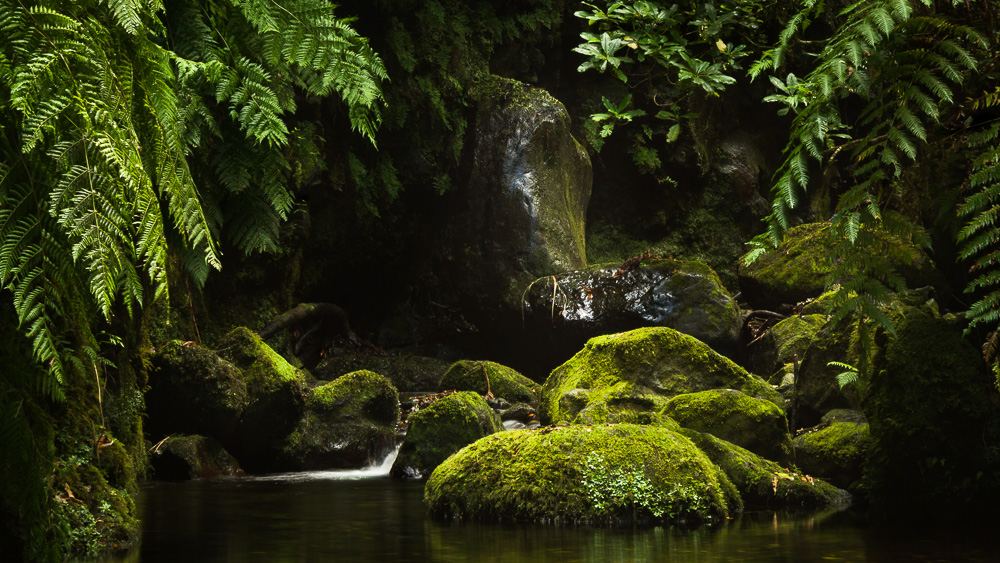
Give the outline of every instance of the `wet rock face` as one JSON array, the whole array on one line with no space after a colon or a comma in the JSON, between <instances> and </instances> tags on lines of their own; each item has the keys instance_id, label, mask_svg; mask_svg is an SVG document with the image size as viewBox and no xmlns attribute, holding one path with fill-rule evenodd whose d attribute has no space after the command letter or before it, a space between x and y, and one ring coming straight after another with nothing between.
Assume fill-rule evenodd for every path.
<instances>
[{"instance_id":1,"label":"wet rock face","mask_svg":"<svg viewBox=\"0 0 1000 563\"><path fill-rule=\"evenodd\" d=\"M515 311L520 288L539 276L582 267L586 264L584 222L592 184L592 169L586 150L571 136L571 122L564 106L545 91L507 79L490 76L477 90L479 104L476 120L474 150L463 209L446 228L450 246L448 260L455 269L454 283L465 301L484 311L506 307L509 314Z\"/></svg>"},{"instance_id":2,"label":"wet rock face","mask_svg":"<svg viewBox=\"0 0 1000 563\"><path fill-rule=\"evenodd\" d=\"M150 457L153 470L153 477L158 480L175 481L226 476L242 475L243 471L237 461L214 438L196 435L189 436L175 436L168 438L159 445Z\"/></svg>"},{"instance_id":3,"label":"wet rock face","mask_svg":"<svg viewBox=\"0 0 1000 563\"><path fill-rule=\"evenodd\" d=\"M731 355L737 350L741 320L739 308L714 272L702 262L676 260L647 260L637 264L608 265L535 280L523 295L525 326L542 334L557 347L580 349L590 337L650 326L668 327L701 340L720 353Z\"/></svg>"}]
</instances>

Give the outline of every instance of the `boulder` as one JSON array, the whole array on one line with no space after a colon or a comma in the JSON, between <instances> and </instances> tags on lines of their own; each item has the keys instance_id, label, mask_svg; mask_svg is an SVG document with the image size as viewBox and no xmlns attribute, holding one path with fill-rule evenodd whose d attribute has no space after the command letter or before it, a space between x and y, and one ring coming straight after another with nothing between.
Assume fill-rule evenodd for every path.
<instances>
[{"instance_id":1,"label":"boulder","mask_svg":"<svg viewBox=\"0 0 1000 563\"><path fill-rule=\"evenodd\" d=\"M171 434L197 434L210 435L222 442L233 443L242 416L250 401L241 370L212 351L193 343L186 344L176 340L162 345L150 358L149 389L145 394L147 420L144 425L147 435L155 440Z\"/></svg>"},{"instance_id":2,"label":"boulder","mask_svg":"<svg viewBox=\"0 0 1000 563\"><path fill-rule=\"evenodd\" d=\"M394 354L380 355L361 353L355 350L340 349L323 360L311 371L317 379L330 381L347 373L362 370L373 371L387 377L400 392L432 391L437 388L438 382L451 365L448 361L420 355L398 355Z\"/></svg>"},{"instance_id":3,"label":"boulder","mask_svg":"<svg viewBox=\"0 0 1000 563\"><path fill-rule=\"evenodd\" d=\"M386 377L369 371L356 371L311 389L306 396L304 413L292 432L288 436L280 455L280 463L283 468L294 470L315 470L337 468L360 468L384 458L395 446L395 431L399 416L399 394Z\"/></svg>"},{"instance_id":4,"label":"boulder","mask_svg":"<svg viewBox=\"0 0 1000 563\"><path fill-rule=\"evenodd\" d=\"M999 421L996 406L990 402L997 384L983 360L980 350L963 337L963 326L952 316L940 315L932 303L918 305L901 304L889 313L895 327L895 334L882 334L876 339L884 343L874 361L874 369L862 405L868 419L872 445L865 469L864 486L870 497L872 516L910 522L916 517L924 521L953 523L957 521L993 517L1000 494L1000 462L997 455Z\"/></svg>"},{"instance_id":5,"label":"boulder","mask_svg":"<svg viewBox=\"0 0 1000 563\"><path fill-rule=\"evenodd\" d=\"M800 316L793 316L779 322L769 329L757 342L752 351L752 362L755 372L766 378L773 384L780 384L785 365L803 361L807 348L814 339L817 332L827 323L827 316L823 314L811 314Z\"/></svg>"},{"instance_id":6,"label":"boulder","mask_svg":"<svg viewBox=\"0 0 1000 563\"><path fill-rule=\"evenodd\" d=\"M868 424L851 422L835 422L824 427L799 434L793 441L797 463L801 470L811 475L824 478L839 487L846 488L860 480L871 442Z\"/></svg>"},{"instance_id":7,"label":"boulder","mask_svg":"<svg viewBox=\"0 0 1000 563\"><path fill-rule=\"evenodd\" d=\"M242 372L247 392L248 400L235 445L223 440L223 445L236 455L246 469L253 471L268 471L276 469L275 462L284 447L285 439L302 416L305 394L308 387L305 373L294 367L262 341L256 333L244 327L239 327L224 336L219 343L219 356L236 366Z\"/></svg>"},{"instance_id":8,"label":"boulder","mask_svg":"<svg viewBox=\"0 0 1000 563\"><path fill-rule=\"evenodd\" d=\"M441 378L437 386L439 391L453 390L468 391L473 391L481 395L486 395L490 393L495 397L504 399L511 403L523 402L528 403L536 403L538 399L533 389L537 385L534 381L511 368L491 361L460 360L452 364Z\"/></svg>"},{"instance_id":9,"label":"boulder","mask_svg":"<svg viewBox=\"0 0 1000 563\"><path fill-rule=\"evenodd\" d=\"M766 253L749 266L741 265L738 275L740 289L744 298L755 308L777 310L784 305L791 305L821 295L829 282L840 281L828 279L833 267L829 251L831 243L830 223L823 222L799 225L788 230L782 243L775 249ZM917 246L900 244L897 248L898 252L891 257L894 266L910 287L935 286L944 289L947 284L926 252Z\"/></svg>"},{"instance_id":10,"label":"boulder","mask_svg":"<svg viewBox=\"0 0 1000 563\"><path fill-rule=\"evenodd\" d=\"M723 388L737 389L748 395L780 405L783 400L766 382L751 374L696 339L669 328L653 327L591 338L581 351L551 373L540 391L539 414L544 422L595 422L614 421L666 423L661 413L669 398L680 394Z\"/></svg>"},{"instance_id":11,"label":"boulder","mask_svg":"<svg viewBox=\"0 0 1000 563\"><path fill-rule=\"evenodd\" d=\"M592 185L592 169L588 153L572 136L572 122L563 104L544 90L498 76L484 76L472 93L477 100L470 176L463 190L462 210L442 227L442 237L451 243L441 245L445 265L434 270L444 273L456 287L465 308L477 324L495 320L497 313L516 314L520 292L530 281L541 276L586 266L584 223Z\"/></svg>"},{"instance_id":12,"label":"boulder","mask_svg":"<svg viewBox=\"0 0 1000 563\"><path fill-rule=\"evenodd\" d=\"M503 430L500 419L480 395L469 390L448 395L413 413L408 419L409 430L390 472L393 477L426 479L435 468L449 456L463 447L485 436Z\"/></svg>"},{"instance_id":13,"label":"boulder","mask_svg":"<svg viewBox=\"0 0 1000 563\"><path fill-rule=\"evenodd\" d=\"M154 479L168 481L180 481L203 478L242 475L243 471L237 460L225 450L219 442L210 437L195 435L179 435L169 437L156 446L150 457Z\"/></svg>"},{"instance_id":14,"label":"boulder","mask_svg":"<svg viewBox=\"0 0 1000 563\"><path fill-rule=\"evenodd\" d=\"M820 423L822 416L831 410L857 408L857 401L851 389L841 389L836 377L844 369L828 364L833 361L857 366L859 362L857 324L848 319L833 323L827 323L815 333L808 345L799 365L797 388L798 401L797 416L797 428L808 428ZM792 399L792 387L784 384L782 391L790 403Z\"/></svg>"},{"instance_id":15,"label":"boulder","mask_svg":"<svg viewBox=\"0 0 1000 563\"><path fill-rule=\"evenodd\" d=\"M735 490L713 463L684 436L664 428L624 424L620 425L580 426L508 431L490 435L462 449L437 467L425 485L425 502L431 514L437 517L479 520L601 524L660 523L722 519L730 513L726 494L735 495ZM732 502L738 504L738 497L731 497Z\"/></svg>"},{"instance_id":16,"label":"boulder","mask_svg":"<svg viewBox=\"0 0 1000 563\"><path fill-rule=\"evenodd\" d=\"M771 402L755 398L732 389L714 389L706 391L678 395L668 400L664 412L683 427L707 433L747 449L763 457L777 462L786 467L794 464L794 453L786 419L783 410Z\"/></svg>"},{"instance_id":17,"label":"boulder","mask_svg":"<svg viewBox=\"0 0 1000 563\"><path fill-rule=\"evenodd\" d=\"M649 326L669 327L694 337L726 355L733 356L738 348L741 324L741 311L714 271L703 263L694 261L652 259L639 256L621 264L605 265L537 279L528 286L523 295L523 311L526 327L557 348L577 350L591 337Z\"/></svg>"},{"instance_id":18,"label":"boulder","mask_svg":"<svg viewBox=\"0 0 1000 563\"><path fill-rule=\"evenodd\" d=\"M693 441L727 476L739 492L746 507L791 508L818 508L830 505L847 504L852 500L849 494L821 480L789 470L772 461L764 459L750 451L710 434L684 428L681 433Z\"/></svg>"}]
</instances>

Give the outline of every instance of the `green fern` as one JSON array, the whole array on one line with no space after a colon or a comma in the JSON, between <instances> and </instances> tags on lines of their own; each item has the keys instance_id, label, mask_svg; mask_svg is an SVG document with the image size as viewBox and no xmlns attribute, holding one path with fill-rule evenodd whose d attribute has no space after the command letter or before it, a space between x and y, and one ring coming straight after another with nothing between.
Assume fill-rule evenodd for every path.
<instances>
[{"instance_id":1,"label":"green fern","mask_svg":"<svg viewBox=\"0 0 1000 563\"><path fill-rule=\"evenodd\" d=\"M958 211L958 216L967 220L957 237L961 245L959 258L973 262L969 271L975 275L965 291L980 296L971 306L965 317L969 320L969 330L980 324L1000 325L1000 231L997 227L997 219L1000 214L1000 123L994 123L983 130L970 136L968 142L970 149L977 151L972 161L966 198Z\"/></svg>"},{"instance_id":2,"label":"green fern","mask_svg":"<svg viewBox=\"0 0 1000 563\"><path fill-rule=\"evenodd\" d=\"M905 289L905 282L895 270L891 256L907 245L929 246L929 237L899 212L900 178L908 165L919 158L919 149L945 109L954 102L956 89L979 70L975 52L987 46L983 36L973 28L955 23L948 15L927 9L917 10L910 0L861 0L841 12L845 20L816 57L815 67L804 79L771 80L782 93L767 98L784 104L794 115L791 139L771 190L774 196L767 232L757 238L757 246L776 246L793 220L795 211L808 195L816 173L838 166L848 166L855 182L839 198L832 221L834 268L828 282L841 284L835 304L835 318L858 314L874 320L884 329L893 331L884 309L893 293ZM807 3L785 30L777 47L768 53L750 70L753 77L769 69L777 71L815 3ZM844 100L849 98L858 98L865 104L857 115L844 116ZM849 162L837 160L850 154Z\"/></svg>"},{"instance_id":3,"label":"green fern","mask_svg":"<svg viewBox=\"0 0 1000 563\"><path fill-rule=\"evenodd\" d=\"M224 0L161 2L154 0L0 1L0 151L0 294L8 300L39 368L27 379L0 381L0 447L23 462L40 466L24 456L23 420L8 417L10 408L35 392L54 402L64 401L64 382L86 375L90 382L102 361L92 327L116 321L116 310L133 316L150 298L167 298L168 239L197 282L221 266L219 244L225 238L247 252L274 250L280 223L292 207L288 114L295 110L295 95L340 95L352 127L372 142L381 120L383 64L369 46L325 0ZM34 511L27 526L41 525L44 533L28 539L40 551L52 532Z\"/></svg>"}]
</instances>

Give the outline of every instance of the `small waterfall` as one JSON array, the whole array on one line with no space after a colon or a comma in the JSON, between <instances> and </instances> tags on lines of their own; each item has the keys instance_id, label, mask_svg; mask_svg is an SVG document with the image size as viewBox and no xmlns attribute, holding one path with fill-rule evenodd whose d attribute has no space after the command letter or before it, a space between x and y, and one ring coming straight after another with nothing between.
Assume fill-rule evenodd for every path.
<instances>
[{"instance_id":1,"label":"small waterfall","mask_svg":"<svg viewBox=\"0 0 1000 563\"><path fill-rule=\"evenodd\" d=\"M380 461L359 469L346 469L285 473L262 476L251 478L255 480L297 482L317 480L356 480L387 477L394 462L399 453L400 445L398 445L387 454L385 458Z\"/></svg>"}]
</instances>

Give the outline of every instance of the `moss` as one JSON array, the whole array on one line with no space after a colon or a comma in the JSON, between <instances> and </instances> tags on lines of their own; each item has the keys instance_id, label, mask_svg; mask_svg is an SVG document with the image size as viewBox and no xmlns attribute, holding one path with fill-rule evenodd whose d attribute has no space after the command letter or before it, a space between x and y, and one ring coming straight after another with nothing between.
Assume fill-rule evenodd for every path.
<instances>
[{"instance_id":1,"label":"moss","mask_svg":"<svg viewBox=\"0 0 1000 563\"><path fill-rule=\"evenodd\" d=\"M431 391L437 388L438 383L451 364L447 361L436 358L416 355L371 355L359 354L353 350L341 352L326 358L313 370L313 374L320 380L332 380L346 373L361 370L369 370L386 376L399 391Z\"/></svg>"},{"instance_id":2,"label":"moss","mask_svg":"<svg viewBox=\"0 0 1000 563\"><path fill-rule=\"evenodd\" d=\"M335 380L310 390L306 398L306 408L333 417L345 419L355 419L364 418L380 424L395 425L399 418L398 391L386 377L371 371L362 370L343 375Z\"/></svg>"},{"instance_id":3,"label":"moss","mask_svg":"<svg viewBox=\"0 0 1000 563\"><path fill-rule=\"evenodd\" d=\"M500 419L481 396L471 391L464 391L449 395L410 415L408 422L409 427L406 437L390 473L397 477L426 478L442 462L459 449L487 435L503 430Z\"/></svg>"},{"instance_id":4,"label":"moss","mask_svg":"<svg viewBox=\"0 0 1000 563\"><path fill-rule=\"evenodd\" d=\"M146 394L148 422L146 430L152 439L157 440L166 435L180 433L212 435L221 441L228 441L236 431L239 421L251 400L241 370L212 351L195 344L186 344L175 340L162 345L150 358L150 388Z\"/></svg>"},{"instance_id":5,"label":"moss","mask_svg":"<svg viewBox=\"0 0 1000 563\"><path fill-rule=\"evenodd\" d=\"M787 232L784 241L774 250L765 254L749 266L741 267L739 273L740 287L746 299L757 308L775 309L784 304L792 304L820 295L823 291L832 268L827 252L829 247L826 241L829 231L829 223L811 223L794 227Z\"/></svg>"},{"instance_id":6,"label":"moss","mask_svg":"<svg viewBox=\"0 0 1000 563\"><path fill-rule=\"evenodd\" d=\"M519 402L536 403L538 399L533 390L537 384L529 378L508 367L489 361L481 361L461 360L454 363L442 377L438 385L438 391L453 390L468 390L484 395L491 391L494 397L501 397L512 403Z\"/></svg>"},{"instance_id":7,"label":"moss","mask_svg":"<svg viewBox=\"0 0 1000 563\"><path fill-rule=\"evenodd\" d=\"M868 419L872 442L864 480L873 516L908 521L918 514L922 518L951 522L963 519L993 516L995 505L989 498L996 498L1000 468L987 457L984 429L996 418L996 409L989 401L990 377L978 349L963 338L961 330L928 306L903 306L890 313L897 334L879 336L884 352L876 357L863 408Z\"/></svg>"},{"instance_id":8,"label":"moss","mask_svg":"<svg viewBox=\"0 0 1000 563\"><path fill-rule=\"evenodd\" d=\"M245 327L237 327L222 338L218 352L220 356L240 368L250 394L264 394L275 391L287 385L302 385L306 378L305 373L294 367L260 339L256 333Z\"/></svg>"},{"instance_id":9,"label":"moss","mask_svg":"<svg viewBox=\"0 0 1000 563\"><path fill-rule=\"evenodd\" d=\"M669 397L680 394L718 388L733 388L755 397L781 405L781 397L760 378L750 374L700 341L669 328L651 327L590 339L583 350L551 373L541 390L540 411L543 420L554 422L572 422L590 401L620 399L629 397L642 398L653 396Z\"/></svg>"},{"instance_id":10,"label":"moss","mask_svg":"<svg viewBox=\"0 0 1000 563\"><path fill-rule=\"evenodd\" d=\"M601 425L510 431L490 435L457 452L436 469L425 486L425 502L433 516L479 520L617 524L633 522L669 522L679 520L706 520L725 517L728 511L717 468L685 437L668 429L636 425Z\"/></svg>"},{"instance_id":11,"label":"moss","mask_svg":"<svg viewBox=\"0 0 1000 563\"><path fill-rule=\"evenodd\" d=\"M780 383L780 379L776 381L773 375L787 365L804 359L806 350L820 329L827 321L826 315L812 314L814 315L793 316L783 320L772 327L756 348L754 363L758 372L771 377L770 382L775 383Z\"/></svg>"},{"instance_id":12,"label":"moss","mask_svg":"<svg viewBox=\"0 0 1000 563\"><path fill-rule=\"evenodd\" d=\"M57 492L54 504L54 523L60 536L72 553L92 557L99 553L127 549L138 540L139 526L135 504L128 491L111 486L101 470L90 464L76 464L71 460L62 460L53 475L53 489Z\"/></svg>"},{"instance_id":13,"label":"moss","mask_svg":"<svg viewBox=\"0 0 1000 563\"><path fill-rule=\"evenodd\" d=\"M812 475L828 479L835 485L846 488L860 479L871 442L868 424L848 422L835 422L814 432L802 433L793 440L797 462L802 470Z\"/></svg>"},{"instance_id":14,"label":"moss","mask_svg":"<svg viewBox=\"0 0 1000 563\"><path fill-rule=\"evenodd\" d=\"M210 437L194 435L188 436L181 435L170 437L158 446L151 456L155 480L177 481L224 476L241 475L243 472L237 460L226 451L219 442Z\"/></svg>"},{"instance_id":15,"label":"moss","mask_svg":"<svg viewBox=\"0 0 1000 563\"><path fill-rule=\"evenodd\" d=\"M684 427L709 433L785 465L793 464L794 454L784 412L771 402L760 400L731 389L715 389L701 392L678 395L668 401L664 412Z\"/></svg>"},{"instance_id":16,"label":"moss","mask_svg":"<svg viewBox=\"0 0 1000 563\"><path fill-rule=\"evenodd\" d=\"M679 431L694 442L709 458L713 463L717 464L737 489L746 507L817 508L833 504L843 504L850 501L850 496L845 492L827 483L785 468L775 462L764 459L748 450L709 434L690 429Z\"/></svg>"},{"instance_id":17,"label":"moss","mask_svg":"<svg viewBox=\"0 0 1000 563\"><path fill-rule=\"evenodd\" d=\"M242 372L248 395L248 401L234 442L221 440L224 446L236 456L248 471L276 471L275 462L283 449L285 440L301 417L304 407L304 397L308 385L304 372L293 367L261 340L257 334L244 327L239 327L227 334L220 343L219 356L236 366Z\"/></svg>"},{"instance_id":18,"label":"moss","mask_svg":"<svg viewBox=\"0 0 1000 563\"><path fill-rule=\"evenodd\" d=\"M279 468L293 470L316 470L334 468L358 468L379 460L394 447L396 426L399 416L399 394L386 377L365 370L346 374L335 380L310 390L306 398L304 413L282 444L278 460Z\"/></svg>"}]
</instances>

